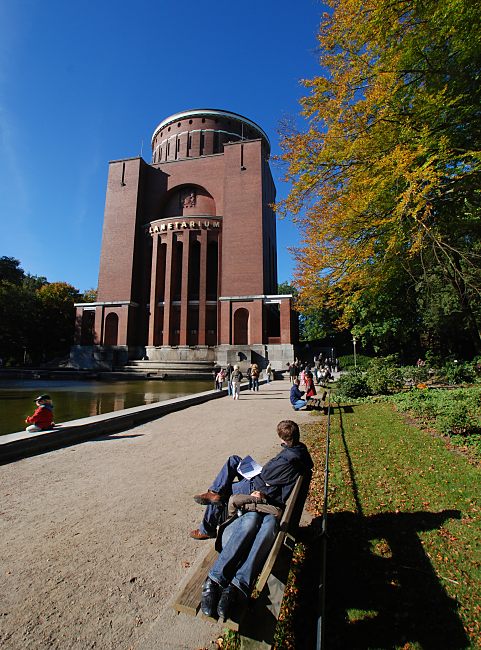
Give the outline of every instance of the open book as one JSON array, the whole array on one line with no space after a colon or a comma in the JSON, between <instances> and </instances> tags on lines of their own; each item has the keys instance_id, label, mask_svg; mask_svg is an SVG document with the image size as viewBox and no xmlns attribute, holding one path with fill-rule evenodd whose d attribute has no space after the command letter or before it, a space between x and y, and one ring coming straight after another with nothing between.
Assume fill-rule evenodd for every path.
<instances>
[{"instance_id":1,"label":"open book","mask_svg":"<svg viewBox=\"0 0 481 650\"><path fill-rule=\"evenodd\" d=\"M252 457L248 455L244 458L240 462L237 469L240 474L245 478L250 479L257 475L261 473L263 467L257 463Z\"/></svg>"}]
</instances>

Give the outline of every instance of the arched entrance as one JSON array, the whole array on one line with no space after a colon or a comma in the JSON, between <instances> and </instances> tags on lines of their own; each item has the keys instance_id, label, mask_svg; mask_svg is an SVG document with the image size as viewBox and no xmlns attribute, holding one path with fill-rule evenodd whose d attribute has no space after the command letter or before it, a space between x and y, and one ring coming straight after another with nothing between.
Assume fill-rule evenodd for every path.
<instances>
[{"instance_id":1,"label":"arched entrance","mask_svg":"<svg viewBox=\"0 0 481 650\"><path fill-rule=\"evenodd\" d=\"M95 310L83 310L81 318L81 332L80 345L84 345L89 346L94 344L95 332Z\"/></svg>"},{"instance_id":2,"label":"arched entrance","mask_svg":"<svg viewBox=\"0 0 481 650\"><path fill-rule=\"evenodd\" d=\"M105 328L104 345L109 345L116 346L118 343L118 315L114 313L109 313L105 320Z\"/></svg>"},{"instance_id":3,"label":"arched entrance","mask_svg":"<svg viewBox=\"0 0 481 650\"><path fill-rule=\"evenodd\" d=\"M233 345L248 345L249 333L249 311L244 308L239 308L234 315L234 328Z\"/></svg>"}]
</instances>

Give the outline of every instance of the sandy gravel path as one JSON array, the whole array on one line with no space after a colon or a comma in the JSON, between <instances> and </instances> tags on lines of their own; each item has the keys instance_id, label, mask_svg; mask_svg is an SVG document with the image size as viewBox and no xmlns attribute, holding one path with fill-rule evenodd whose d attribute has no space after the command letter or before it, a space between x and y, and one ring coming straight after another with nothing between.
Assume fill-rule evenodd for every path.
<instances>
[{"instance_id":1,"label":"sandy gravel path","mask_svg":"<svg viewBox=\"0 0 481 650\"><path fill-rule=\"evenodd\" d=\"M192 650L211 647L223 626L172 612L169 600L203 543L189 539L188 532L197 525L203 509L192 501L192 495L207 488L212 477L230 453L252 454L261 464L277 453L279 446L274 427L280 419L289 418L300 422L310 415L293 412L288 402L289 382L277 381L262 387L259 393L243 392L239 402L226 398L199 405L118 434L97 439L0 467L0 646L6 650L78 649L153 650Z\"/></svg>"}]
</instances>

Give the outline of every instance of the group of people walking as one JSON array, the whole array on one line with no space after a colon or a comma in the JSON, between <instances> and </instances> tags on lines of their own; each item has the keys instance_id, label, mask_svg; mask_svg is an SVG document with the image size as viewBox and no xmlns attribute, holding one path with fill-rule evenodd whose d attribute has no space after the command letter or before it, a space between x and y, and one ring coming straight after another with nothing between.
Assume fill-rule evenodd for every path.
<instances>
[{"instance_id":1,"label":"group of people walking","mask_svg":"<svg viewBox=\"0 0 481 650\"><path fill-rule=\"evenodd\" d=\"M224 367L214 371L215 379L215 389L219 391L223 390L225 381L227 381L227 387L228 395L235 399L239 399L240 387L240 383L244 377L239 365L228 364L225 369ZM249 390L255 391L259 391L259 382L261 374L261 370L257 363L251 363L246 372L246 378L249 384ZM267 384L273 379L273 371L270 361L265 369L265 373Z\"/></svg>"},{"instance_id":2,"label":"group of people walking","mask_svg":"<svg viewBox=\"0 0 481 650\"><path fill-rule=\"evenodd\" d=\"M308 362L302 362L297 359L293 362L287 364L290 383L293 384L295 379L299 378L301 384L305 383L306 374L310 373L313 379L317 385L324 385L334 378L333 372L339 370L339 363L338 359L323 358L321 354L319 357L314 356L312 363Z\"/></svg>"}]
</instances>

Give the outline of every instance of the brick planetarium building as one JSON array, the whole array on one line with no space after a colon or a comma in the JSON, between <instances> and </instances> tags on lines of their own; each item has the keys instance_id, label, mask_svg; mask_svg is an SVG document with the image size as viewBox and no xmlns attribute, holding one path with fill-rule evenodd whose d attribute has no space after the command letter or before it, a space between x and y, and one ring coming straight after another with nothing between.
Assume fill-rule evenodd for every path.
<instances>
[{"instance_id":1,"label":"brick planetarium building","mask_svg":"<svg viewBox=\"0 0 481 650\"><path fill-rule=\"evenodd\" d=\"M162 121L155 130L152 139L152 161L149 165L140 157L112 161L109 166L97 302L77 304L77 343L72 352L72 361L80 367L111 366L184 372L209 370L216 364L257 361L265 366L268 360L278 369L294 357L293 343L297 332L297 319L291 311L291 296L277 295L276 218L271 205L275 199L275 188L269 166L270 142L262 128L243 116L223 110L197 109L175 114Z\"/></svg>"}]
</instances>

